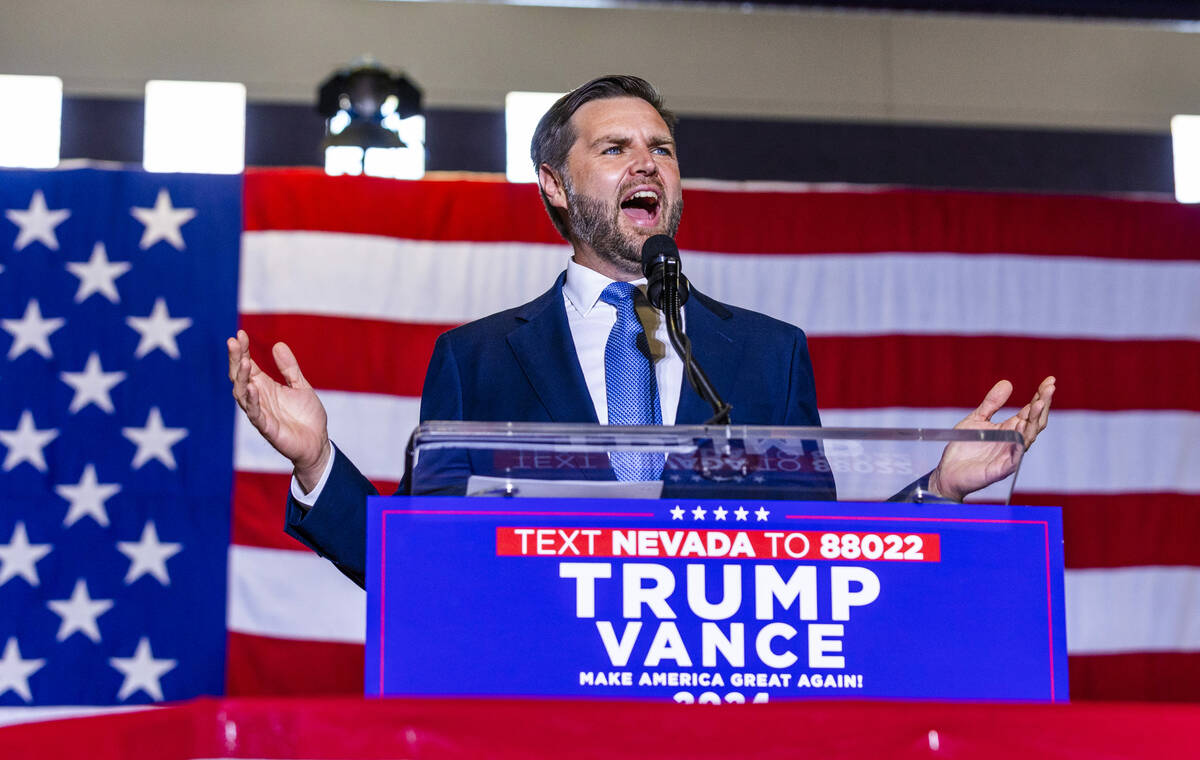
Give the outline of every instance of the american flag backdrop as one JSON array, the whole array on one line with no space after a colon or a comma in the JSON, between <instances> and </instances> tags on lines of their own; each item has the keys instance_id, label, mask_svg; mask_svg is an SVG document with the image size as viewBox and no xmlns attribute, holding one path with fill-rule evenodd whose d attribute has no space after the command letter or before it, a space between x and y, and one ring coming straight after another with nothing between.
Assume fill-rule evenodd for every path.
<instances>
[{"instance_id":1,"label":"american flag backdrop","mask_svg":"<svg viewBox=\"0 0 1200 760\"><path fill-rule=\"evenodd\" d=\"M213 345L236 324L236 281L241 213L241 179L89 170L0 173L0 476L0 706L139 704L223 689L224 619L233 423L227 390L220 386L225 362Z\"/></svg>"},{"instance_id":2,"label":"american flag backdrop","mask_svg":"<svg viewBox=\"0 0 1200 760\"><path fill-rule=\"evenodd\" d=\"M222 691L233 695L361 692L365 594L281 531L289 468L234 411L226 380L223 338L232 333L239 202L243 211L236 315L261 363L275 340L288 341L329 411L332 438L387 493L402 475L404 443L416 422L424 370L437 334L452 326L523 302L543 292L563 268L568 248L556 238L532 186L490 181L402 181L326 177L315 170L271 170L225 180L103 171L0 174L0 319L0 390L0 504L0 705L134 703ZM759 310L801 326L809 333L823 419L826 425L950 427L1002 376L1013 380L1022 404L1047 373L1060 379L1050 426L1024 462L1015 503L1063 505L1066 541L1068 642L1073 698L1200 700L1200 229L1200 213L1170 201L891 190L800 188L689 184L679 241L693 285L721 300ZM87 484L89 462L99 484L121 486L113 495L71 499ZM48 357L37 337L56 318L64 324L47 334ZM106 260L97 264L94 246L105 234ZM141 279L152 268L168 280ZM211 626L213 644L196 644Z\"/></svg>"}]
</instances>

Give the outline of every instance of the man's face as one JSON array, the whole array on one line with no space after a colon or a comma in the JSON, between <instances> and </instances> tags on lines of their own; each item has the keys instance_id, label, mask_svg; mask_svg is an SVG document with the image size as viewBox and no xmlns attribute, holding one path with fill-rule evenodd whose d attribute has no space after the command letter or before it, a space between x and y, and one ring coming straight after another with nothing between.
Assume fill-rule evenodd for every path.
<instances>
[{"instance_id":1,"label":"man's face","mask_svg":"<svg viewBox=\"0 0 1200 760\"><path fill-rule=\"evenodd\" d=\"M682 211L681 185L674 143L667 126L652 105L634 96L590 101L578 109L571 119L577 137L568 155L563 184L569 226L583 264L588 265L591 256L624 274L641 274L641 246L648 237L657 234L675 235Z\"/></svg>"}]
</instances>

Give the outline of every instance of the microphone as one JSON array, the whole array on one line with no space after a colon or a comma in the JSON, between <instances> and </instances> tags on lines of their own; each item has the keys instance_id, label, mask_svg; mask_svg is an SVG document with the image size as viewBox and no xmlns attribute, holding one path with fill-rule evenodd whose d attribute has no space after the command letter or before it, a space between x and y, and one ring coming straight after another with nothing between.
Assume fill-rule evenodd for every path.
<instances>
[{"instance_id":1,"label":"microphone","mask_svg":"<svg viewBox=\"0 0 1200 760\"><path fill-rule=\"evenodd\" d=\"M643 274L648 280L647 295L651 304L661 311L666 311L663 298L664 288L669 290L673 287L679 294L679 307L686 303L690 293L688 280L682 275L679 251L673 238L664 234L658 234L647 239L643 245L641 253Z\"/></svg>"},{"instance_id":2,"label":"microphone","mask_svg":"<svg viewBox=\"0 0 1200 760\"><path fill-rule=\"evenodd\" d=\"M659 234L646 239L641 252L643 273L648 281L647 293L648 299L653 306L663 312L670 342L683 361L685 377L696 393L710 405L714 414L707 424L730 424L731 406L722 399L692 353L690 341L682 329L681 307L691 293L687 279L682 275L680 258L676 242L669 235Z\"/></svg>"}]
</instances>

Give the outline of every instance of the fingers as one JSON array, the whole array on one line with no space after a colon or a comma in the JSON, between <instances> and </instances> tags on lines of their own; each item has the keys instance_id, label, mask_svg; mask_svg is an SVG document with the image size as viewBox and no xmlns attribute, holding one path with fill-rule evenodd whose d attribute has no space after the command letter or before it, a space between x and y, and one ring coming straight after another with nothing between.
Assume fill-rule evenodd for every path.
<instances>
[{"instance_id":1,"label":"fingers","mask_svg":"<svg viewBox=\"0 0 1200 760\"><path fill-rule=\"evenodd\" d=\"M277 366L289 386L293 388L311 388L304 377L293 353L286 343L278 342L273 346L272 353Z\"/></svg>"},{"instance_id":2,"label":"fingers","mask_svg":"<svg viewBox=\"0 0 1200 760\"><path fill-rule=\"evenodd\" d=\"M1048 421L1048 417L1056 384L1056 378L1052 376L1045 378L1039 387L1037 394L1043 402L1041 412L1038 418L1038 422L1041 428L1045 427Z\"/></svg>"},{"instance_id":3,"label":"fingers","mask_svg":"<svg viewBox=\"0 0 1200 760\"><path fill-rule=\"evenodd\" d=\"M1047 424L1056 381L1052 375L1043 380L1030 403L1022 411L1021 416L1027 422L1018 430L1023 434L1026 450L1030 447Z\"/></svg>"},{"instance_id":4,"label":"fingers","mask_svg":"<svg viewBox=\"0 0 1200 760\"><path fill-rule=\"evenodd\" d=\"M229 357L229 377L233 385L232 393L241 408L250 414L250 392L255 389L255 384L264 380L270 383L274 382L264 375L250 356L249 337L245 330L238 330L236 337L227 339L227 349Z\"/></svg>"},{"instance_id":5,"label":"fingers","mask_svg":"<svg viewBox=\"0 0 1200 760\"><path fill-rule=\"evenodd\" d=\"M969 415L968 419L974 419L980 421L989 421L994 414L1002 408L1009 398L1014 388L1009 380L999 380L988 392L981 404Z\"/></svg>"},{"instance_id":6,"label":"fingers","mask_svg":"<svg viewBox=\"0 0 1200 760\"><path fill-rule=\"evenodd\" d=\"M249 358L250 351L249 338L247 333L243 330L238 330L236 337L227 338L227 349L229 361L229 377L231 381L235 380L237 373L238 367L244 359Z\"/></svg>"},{"instance_id":7,"label":"fingers","mask_svg":"<svg viewBox=\"0 0 1200 760\"><path fill-rule=\"evenodd\" d=\"M245 394L245 401L243 408L249 420L258 427L261 419L262 411L260 392L256 385L248 385Z\"/></svg>"},{"instance_id":8,"label":"fingers","mask_svg":"<svg viewBox=\"0 0 1200 760\"><path fill-rule=\"evenodd\" d=\"M246 409L246 395L249 376L249 366L250 362L247 349L243 344L240 338L244 335L244 331L239 331L239 337L227 339L227 347L229 363L229 378L233 385L232 394L242 408Z\"/></svg>"}]
</instances>

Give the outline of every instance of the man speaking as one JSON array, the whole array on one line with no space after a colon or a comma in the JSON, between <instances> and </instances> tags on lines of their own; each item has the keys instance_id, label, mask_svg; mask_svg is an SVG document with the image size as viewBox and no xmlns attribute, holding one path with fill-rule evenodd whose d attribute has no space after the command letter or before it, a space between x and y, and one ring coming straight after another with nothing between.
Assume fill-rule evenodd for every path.
<instances>
[{"instance_id":1,"label":"man speaking","mask_svg":"<svg viewBox=\"0 0 1200 760\"><path fill-rule=\"evenodd\" d=\"M593 80L560 98L540 121L530 146L541 194L552 221L574 250L566 270L544 295L528 303L446 332L436 342L422 392L420 420L571 422L629 425L705 423L713 410L684 380L683 360L670 341L662 316L646 299L641 257L643 242L656 234L675 235L683 209L674 117L651 84L633 76L608 76ZM227 341L233 394L252 423L273 447L295 464L287 510L287 532L326 557L362 585L365 561L365 499L377 491L328 438L326 412L285 343L273 346L273 358L286 383L275 382L250 358L246 332ZM758 313L717 302L693 290L682 312L693 355L721 366L720 389L740 425L816 426L820 424L806 339L800 329ZM1013 391L1009 381L1000 381L958 427L1016 429L1029 447L1046 424L1055 380L1049 376L1019 413L1000 423L989 422ZM1004 458L990 459L948 448L927 482L930 491L954 501L1012 473ZM613 457L614 473L621 480L655 479L654 462Z\"/></svg>"}]
</instances>

